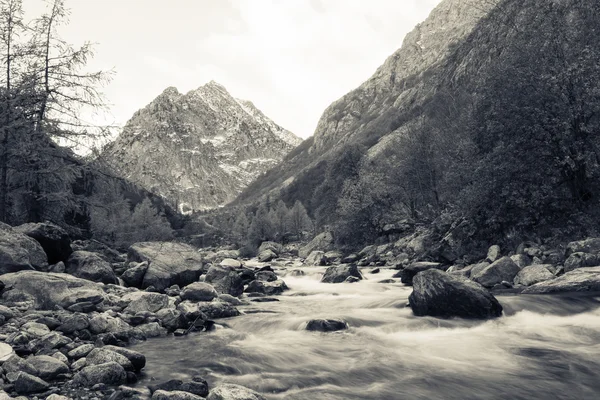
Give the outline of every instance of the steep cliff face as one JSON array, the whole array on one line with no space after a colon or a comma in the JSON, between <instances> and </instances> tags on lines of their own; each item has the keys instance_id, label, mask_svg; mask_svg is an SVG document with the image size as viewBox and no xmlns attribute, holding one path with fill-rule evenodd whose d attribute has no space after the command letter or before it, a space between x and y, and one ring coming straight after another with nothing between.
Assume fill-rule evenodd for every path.
<instances>
[{"instance_id":1,"label":"steep cliff face","mask_svg":"<svg viewBox=\"0 0 600 400\"><path fill-rule=\"evenodd\" d=\"M168 88L146 107L135 113L118 138L104 149L102 159L120 175L165 198L184 212L218 207L229 202L260 174L277 164L288 152L302 141L296 136L274 123L250 102L233 98L224 87L215 82L211 82L186 94L181 94L174 88Z\"/></svg>"},{"instance_id":2,"label":"steep cliff face","mask_svg":"<svg viewBox=\"0 0 600 400\"><path fill-rule=\"evenodd\" d=\"M378 134L378 130L388 128L377 123L391 111L410 107L423 98L419 92L424 86L427 72L444 62L458 44L470 34L481 19L499 0L445 0L436 7L427 19L406 36L401 48L388 58L375 74L359 87L341 98L327 108L321 118L314 135L313 151L320 152L338 144L350 141L352 137L364 134Z\"/></svg>"}]
</instances>

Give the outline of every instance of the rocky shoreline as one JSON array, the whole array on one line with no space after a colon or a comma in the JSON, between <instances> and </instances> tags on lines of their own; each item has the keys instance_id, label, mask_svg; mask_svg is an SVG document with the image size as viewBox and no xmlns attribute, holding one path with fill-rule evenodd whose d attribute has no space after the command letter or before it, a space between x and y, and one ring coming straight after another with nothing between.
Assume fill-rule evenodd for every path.
<instances>
[{"instance_id":1,"label":"rocky shoreline","mask_svg":"<svg viewBox=\"0 0 600 400\"><path fill-rule=\"evenodd\" d=\"M371 280L381 267L398 269L395 278L382 283L400 282L414 287L409 301L415 315L484 319L502 316L502 308L493 294L507 291L535 294L593 291L600 291L600 267L596 267L600 256L600 238L569 243L564 251L529 244L505 255L498 246L491 246L484 261L468 265L449 265L415 259L409 248L394 245L370 246L357 254L345 256L331 248L331 237L324 233L302 248L264 242L256 259L240 261L239 251L232 249L199 250L182 243L145 242L132 245L127 254L121 254L95 241L75 242L59 227L46 223L13 228L0 224L0 358L2 385L0 399L17 398L60 400L75 399L262 399L261 395L244 387L226 384L211 389L200 375L188 381L173 380L149 387L139 387L135 384L146 363L145 356L126 347L150 338L210 331L217 320L241 315L238 307L251 302L273 301L288 288L281 275L302 275L302 265L329 266L320 281L326 283L352 283L365 279L360 267L369 267ZM348 329L348 322L336 319L307 320L306 330L326 332Z\"/></svg>"}]
</instances>

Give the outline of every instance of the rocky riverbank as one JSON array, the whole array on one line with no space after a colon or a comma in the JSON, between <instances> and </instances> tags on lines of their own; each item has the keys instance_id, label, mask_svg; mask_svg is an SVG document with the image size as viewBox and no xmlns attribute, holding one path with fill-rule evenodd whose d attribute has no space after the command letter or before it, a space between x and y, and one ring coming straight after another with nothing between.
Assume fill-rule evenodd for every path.
<instances>
[{"instance_id":1,"label":"rocky riverbank","mask_svg":"<svg viewBox=\"0 0 600 400\"><path fill-rule=\"evenodd\" d=\"M301 248L264 242L256 259L243 261L235 249L197 249L182 243L138 243L131 246L127 254L122 254L93 241L72 243L66 232L51 224L29 224L15 228L0 224L0 360L2 376L0 399L14 397L37 399L113 399L136 398L169 399L262 399L261 395L243 387L225 384L211 389L202 376L195 376L187 381L173 380L149 387L135 385L146 364L145 356L126 347L151 338L209 331L222 319L242 315L240 308L247 304L274 301L289 288L280 276L303 274L302 265L328 266L321 279L322 283L347 284L367 279L361 269L368 266L368 279L375 279L380 267L398 269L393 279L382 283L399 281L414 288L409 300L415 316L456 317L482 319L502 316L502 308L492 293L512 292L529 294L600 291L600 253L600 238L569 243L564 251L526 243L514 251L503 252L498 246L491 246L485 260L469 265L453 265L421 260L410 249L395 245L369 246L359 253L345 256L333 250L330 235L324 234ZM340 319L316 319L306 321L306 330L328 332L348 329L348 322Z\"/></svg>"}]
</instances>

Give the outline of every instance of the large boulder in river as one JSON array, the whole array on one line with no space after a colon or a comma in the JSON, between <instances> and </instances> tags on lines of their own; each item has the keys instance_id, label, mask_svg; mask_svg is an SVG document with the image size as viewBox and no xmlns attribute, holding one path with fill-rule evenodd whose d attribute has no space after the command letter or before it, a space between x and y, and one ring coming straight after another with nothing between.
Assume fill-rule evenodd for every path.
<instances>
[{"instance_id":1,"label":"large boulder in river","mask_svg":"<svg viewBox=\"0 0 600 400\"><path fill-rule=\"evenodd\" d=\"M485 287L490 288L502 283L503 281L512 282L520 270L519 266L509 257L505 256L486 267L478 273L474 275L471 275L471 279Z\"/></svg>"},{"instance_id":2,"label":"large boulder in river","mask_svg":"<svg viewBox=\"0 0 600 400\"><path fill-rule=\"evenodd\" d=\"M564 271L569 272L579 268L598 266L600 263L600 256L593 254L581 252L576 252L571 254L564 262Z\"/></svg>"},{"instance_id":3,"label":"large boulder in river","mask_svg":"<svg viewBox=\"0 0 600 400\"><path fill-rule=\"evenodd\" d=\"M258 254L257 258L259 262L268 262L277 258L277 254L271 250L269 249L263 251Z\"/></svg>"},{"instance_id":4,"label":"large boulder in river","mask_svg":"<svg viewBox=\"0 0 600 400\"><path fill-rule=\"evenodd\" d=\"M161 390L156 390L153 394L151 400L204 400L204 397L186 391L176 390L171 391Z\"/></svg>"},{"instance_id":5,"label":"large boulder in river","mask_svg":"<svg viewBox=\"0 0 600 400\"><path fill-rule=\"evenodd\" d=\"M416 275L413 280L413 291L409 297L409 302L414 314L418 316L430 316L446 318L457 317L475 319L483 319L499 317L502 313L502 307L495 297L481 285L461 276L448 274L436 269L430 269Z\"/></svg>"},{"instance_id":6,"label":"large boulder in river","mask_svg":"<svg viewBox=\"0 0 600 400\"><path fill-rule=\"evenodd\" d=\"M208 270L205 277L205 282L211 284L219 294L229 294L236 297L240 296L243 292L243 281L238 272L234 268L222 266L213 265Z\"/></svg>"},{"instance_id":7,"label":"large boulder in river","mask_svg":"<svg viewBox=\"0 0 600 400\"><path fill-rule=\"evenodd\" d=\"M21 271L15 273L5 274L0 277L0 281L4 282L6 288L2 294L2 300L9 302L14 301L33 300L35 308L53 310L58 305L65 308L77 303L86 302L97 304L105 299L105 293L102 285L88 280L78 278L68 274L52 273L46 273L35 271Z\"/></svg>"},{"instance_id":8,"label":"large boulder in river","mask_svg":"<svg viewBox=\"0 0 600 400\"><path fill-rule=\"evenodd\" d=\"M141 288L146 288L152 286L161 291L162 291L173 285L178 285L182 287L197 281L202 272L202 259L199 253L192 247L186 244L170 242L143 242L132 245L129 249L128 256L130 261L140 262L147 261L149 265L143 278Z\"/></svg>"},{"instance_id":9,"label":"large boulder in river","mask_svg":"<svg viewBox=\"0 0 600 400\"><path fill-rule=\"evenodd\" d=\"M341 283L345 281L349 277L354 277L360 280L363 279L362 275L355 264L343 264L341 265L328 267L324 275L321 280L322 283Z\"/></svg>"},{"instance_id":10,"label":"large boulder in river","mask_svg":"<svg viewBox=\"0 0 600 400\"><path fill-rule=\"evenodd\" d=\"M315 237L311 242L299 249L298 253L299 257L304 258L308 257L313 251L317 250L327 252L325 251L333 250L334 244L333 236L331 232L323 232Z\"/></svg>"},{"instance_id":11,"label":"large boulder in river","mask_svg":"<svg viewBox=\"0 0 600 400\"><path fill-rule=\"evenodd\" d=\"M435 269L442 270L446 268L443 264L434 262L415 262L405 268L400 272L401 282L407 285L412 285L414 276L419 273L431 269Z\"/></svg>"},{"instance_id":12,"label":"large boulder in river","mask_svg":"<svg viewBox=\"0 0 600 400\"><path fill-rule=\"evenodd\" d=\"M552 267L551 265L535 264L537 265L533 265L525 267L520 271L514 279L514 285L520 285L529 286L554 278L554 274L548 269Z\"/></svg>"},{"instance_id":13,"label":"large boulder in river","mask_svg":"<svg viewBox=\"0 0 600 400\"><path fill-rule=\"evenodd\" d=\"M309 256L305 259L304 263L305 265L314 266L321 266L326 264L325 252L321 251L312 251Z\"/></svg>"},{"instance_id":14,"label":"large boulder in river","mask_svg":"<svg viewBox=\"0 0 600 400\"><path fill-rule=\"evenodd\" d=\"M110 264L95 253L84 251L74 251L67 260L65 272L76 277L106 284L118 284L118 280Z\"/></svg>"},{"instance_id":15,"label":"large boulder in river","mask_svg":"<svg viewBox=\"0 0 600 400\"><path fill-rule=\"evenodd\" d=\"M40 270L46 268L48 264L47 256L42 247L37 241L23 234L18 232L9 226L0 222L0 274L4 274L24 270Z\"/></svg>"},{"instance_id":16,"label":"large boulder in river","mask_svg":"<svg viewBox=\"0 0 600 400\"><path fill-rule=\"evenodd\" d=\"M68 234L65 230L58 226L48 222L43 223L27 223L14 228L15 231L26 235L36 240L41 245L47 256L49 264L55 264L61 261L65 262L72 253L71 240Z\"/></svg>"},{"instance_id":17,"label":"large boulder in river","mask_svg":"<svg viewBox=\"0 0 600 400\"><path fill-rule=\"evenodd\" d=\"M581 268L568 272L557 278L538 283L525 289L522 293L527 294L548 294L559 293L582 292L600 292L600 267L589 267L587 268Z\"/></svg>"},{"instance_id":18,"label":"large boulder in river","mask_svg":"<svg viewBox=\"0 0 600 400\"><path fill-rule=\"evenodd\" d=\"M87 387L91 387L97 384L114 385L119 385L125 383L127 376L125 369L119 364L116 362L112 361L106 363L86 366L79 372L75 376L73 380L77 384Z\"/></svg>"},{"instance_id":19,"label":"large boulder in river","mask_svg":"<svg viewBox=\"0 0 600 400\"><path fill-rule=\"evenodd\" d=\"M221 384L210 391L210 393L206 399L209 400L266 400L266 398L254 391L242 386L233 384Z\"/></svg>"}]
</instances>

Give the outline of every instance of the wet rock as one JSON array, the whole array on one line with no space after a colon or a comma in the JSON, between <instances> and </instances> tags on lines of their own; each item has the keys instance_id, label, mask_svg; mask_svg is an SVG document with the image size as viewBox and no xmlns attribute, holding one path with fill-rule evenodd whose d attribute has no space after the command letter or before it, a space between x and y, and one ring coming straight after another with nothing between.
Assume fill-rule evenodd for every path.
<instances>
[{"instance_id":1,"label":"wet rock","mask_svg":"<svg viewBox=\"0 0 600 400\"><path fill-rule=\"evenodd\" d=\"M133 292L123 296L122 300L130 304L122 311L129 314L134 314L141 312L152 312L154 313L169 306L169 299L167 295L163 294L148 292Z\"/></svg>"},{"instance_id":2,"label":"wet rock","mask_svg":"<svg viewBox=\"0 0 600 400\"><path fill-rule=\"evenodd\" d=\"M600 267L584 267L568 272L557 278L536 284L525 289L522 293L527 294L546 294L559 293L582 292L596 292L600 291Z\"/></svg>"},{"instance_id":3,"label":"wet rock","mask_svg":"<svg viewBox=\"0 0 600 400\"><path fill-rule=\"evenodd\" d=\"M220 266L211 266L209 269L205 277L205 282L211 284L219 294L229 294L236 297L240 296L243 292L243 280L233 268Z\"/></svg>"},{"instance_id":4,"label":"wet rock","mask_svg":"<svg viewBox=\"0 0 600 400\"><path fill-rule=\"evenodd\" d=\"M53 349L59 349L73 342L71 339L63 335L58 332L52 332L40 338L29 341L31 342L27 345L32 352L49 351Z\"/></svg>"},{"instance_id":5,"label":"wet rock","mask_svg":"<svg viewBox=\"0 0 600 400\"><path fill-rule=\"evenodd\" d=\"M158 322L151 322L145 324L139 325L137 328L148 338L153 338L165 336L169 333L165 328L161 327Z\"/></svg>"},{"instance_id":6,"label":"wet rock","mask_svg":"<svg viewBox=\"0 0 600 400\"><path fill-rule=\"evenodd\" d=\"M128 263L128 267L121 276L126 285L132 287L141 288L142 286L143 279L148 269L148 263L149 262L145 261L140 263L132 262Z\"/></svg>"},{"instance_id":7,"label":"wet rock","mask_svg":"<svg viewBox=\"0 0 600 400\"><path fill-rule=\"evenodd\" d=\"M436 269L441 270L445 269L444 265L439 263L431 262L415 262L403 269L400 273L401 282L407 285L412 285L414 276L420 272L425 271L431 269Z\"/></svg>"},{"instance_id":8,"label":"wet rock","mask_svg":"<svg viewBox=\"0 0 600 400\"><path fill-rule=\"evenodd\" d=\"M76 251L71 254L66 263L66 273L84 279L96 282L100 282L108 284L118 284L118 280L110 264L95 253L84 251Z\"/></svg>"},{"instance_id":9,"label":"wet rock","mask_svg":"<svg viewBox=\"0 0 600 400\"><path fill-rule=\"evenodd\" d=\"M104 347L104 348L125 356L131 363L135 371L140 371L145 367L146 363L146 358L143 354L133 350L126 348L109 345Z\"/></svg>"},{"instance_id":10,"label":"wet rock","mask_svg":"<svg viewBox=\"0 0 600 400\"><path fill-rule=\"evenodd\" d=\"M106 362L108 363L93 365L88 365L75 375L74 380L75 383L86 387L91 387L99 383L109 385L119 385L125 383L127 378L126 370L117 362Z\"/></svg>"},{"instance_id":11,"label":"wet rock","mask_svg":"<svg viewBox=\"0 0 600 400\"><path fill-rule=\"evenodd\" d=\"M170 391L158 390L153 393L151 400L204 400L204 397L187 392L183 391Z\"/></svg>"},{"instance_id":12,"label":"wet rock","mask_svg":"<svg viewBox=\"0 0 600 400\"><path fill-rule=\"evenodd\" d=\"M277 280L278 280L278 276L272 271L265 270L263 271L259 271L255 273L255 279L259 281L269 282L273 282Z\"/></svg>"},{"instance_id":13,"label":"wet rock","mask_svg":"<svg viewBox=\"0 0 600 400\"><path fill-rule=\"evenodd\" d=\"M107 313L103 313L95 316L89 321L89 328L92 333L97 334L109 332L114 333L124 332L130 330L131 326L120 318L111 316Z\"/></svg>"},{"instance_id":14,"label":"wet rock","mask_svg":"<svg viewBox=\"0 0 600 400\"><path fill-rule=\"evenodd\" d=\"M381 272L380 268L376 268L372 270L369 272L372 274L377 274Z\"/></svg>"},{"instance_id":15,"label":"wet rock","mask_svg":"<svg viewBox=\"0 0 600 400\"><path fill-rule=\"evenodd\" d=\"M349 276L353 276L359 279L363 279L362 275L358 269L357 266L352 264L348 265L343 264L341 265L328 267L324 275L321 280L322 283L340 283L345 281Z\"/></svg>"},{"instance_id":16,"label":"wet rock","mask_svg":"<svg viewBox=\"0 0 600 400\"><path fill-rule=\"evenodd\" d=\"M358 278L354 276L348 276L344 282L347 283L356 283L360 282L361 279Z\"/></svg>"},{"instance_id":17,"label":"wet rock","mask_svg":"<svg viewBox=\"0 0 600 400\"><path fill-rule=\"evenodd\" d=\"M343 258L342 258L341 262L347 264L354 263L358 261L359 260L359 256L355 254L351 254L347 256Z\"/></svg>"},{"instance_id":18,"label":"wet rock","mask_svg":"<svg viewBox=\"0 0 600 400\"><path fill-rule=\"evenodd\" d=\"M396 280L392 279L386 279L378 281L378 283L385 284L391 284L396 283Z\"/></svg>"},{"instance_id":19,"label":"wet rock","mask_svg":"<svg viewBox=\"0 0 600 400\"><path fill-rule=\"evenodd\" d=\"M6 284L7 288L2 294L2 298L6 301L17 298L26 298L32 300L35 308L52 310L59 306L66 308L76 303L86 301L90 301L95 304L101 302L105 297L102 285L66 274L45 273L34 271L22 271L14 273L6 274L0 276L0 280Z\"/></svg>"},{"instance_id":20,"label":"wet rock","mask_svg":"<svg viewBox=\"0 0 600 400\"><path fill-rule=\"evenodd\" d=\"M569 272L579 268L598 266L600 263L600 256L595 254L591 254L580 252L576 252L571 254L566 260L564 264L564 268L565 272Z\"/></svg>"},{"instance_id":21,"label":"wet rock","mask_svg":"<svg viewBox=\"0 0 600 400\"><path fill-rule=\"evenodd\" d=\"M166 308L168 309L163 309L158 312L157 315L163 327L164 327L171 331L174 331L181 328L187 328L187 323L186 319L180 311L175 309Z\"/></svg>"},{"instance_id":22,"label":"wet rock","mask_svg":"<svg viewBox=\"0 0 600 400\"><path fill-rule=\"evenodd\" d=\"M221 384L210 391L210 393L206 399L209 400L266 400L263 396L258 393L254 391L239 385L231 384Z\"/></svg>"},{"instance_id":23,"label":"wet rock","mask_svg":"<svg viewBox=\"0 0 600 400\"><path fill-rule=\"evenodd\" d=\"M207 382L201 377L194 377L192 381L184 382L182 380L176 379L170 380L160 384L150 386L150 389L153 393L160 390L168 392L179 391L187 392L198 396L205 397L207 396L209 391Z\"/></svg>"},{"instance_id":24,"label":"wet rock","mask_svg":"<svg viewBox=\"0 0 600 400\"><path fill-rule=\"evenodd\" d=\"M314 251L310 253L310 255L305 259L304 263L305 265L314 266L321 266L326 264L325 255L326 254L322 251Z\"/></svg>"},{"instance_id":25,"label":"wet rock","mask_svg":"<svg viewBox=\"0 0 600 400\"><path fill-rule=\"evenodd\" d=\"M325 265L329 265L337 263L341 263L340 262L343 256L341 252L335 251L329 251L323 254L323 260L325 264Z\"/></svg>"},{"instance_id":26,"label":"wet rock","mask_svg":"<svg viewBox=\"0 0 600 400\"><path fill-rule=\"evenodd\" d=\"M128 253L129 261L133 261L140 262L147 261L149 265L142 282L142 288L147 288L153 285L157 290L162 291L171 286L176 284L182 287L197 281L202 272L202 259L199 253L192 247L186 244L170 242L145 242L143 243L137 243L131 246Z\"/></svg>"},{"instance_id":27,"label":"wet rock","mask_svg":"<svg viewBox=\"0 0 600 400\"><path fill-rule=\"evenodd\" d=\"M259 253L257 258L259 262L268 262L277 258L277 254L274 252L270 250L265 250Z\"/></svg>"},{"instance_id":28,"label":"wet rock","mask_svg":"<svg viewBox=\"0 0 600 400\"><path fill-rule=\"evenodd\" d=\"M217 297L220 301L228 303L235 306L242 305L244 304L239 298L232 296L228 294L221 294Z\"/></svg>"},{"instance_id":29,"label":"wet rock","mask_svg":"<svg viewBox=\"0 0 600 400\"><path fill-rule=\"evenodd\" d=\"M16 232L24 234L32 238L38 242L46 253L49 264L55 264L61 261L66 261L72 252L70 238L68 234L65 230L54 224L47 222L42 223L29 223L13 228Z\"/></svg>"},{"instance_id":30,"label":"wet rock","mask_svg":"<svg viewBox=\"0 0 600 400\"><path fill-rule=\"evenodd\" d=\"M134 369L132 364L127 357L112 350L106 346L100 348L96 348L89 353L86 357L86 364L90 366L108 363L111 362L115 362L122 367L127 371L133 371Z\"/></svg>"},{"instance_id":31,"label":"wet rock","mask_svg":"<svg viewBox=\"0 0 600 400\"><path fill-rule=\"evenodd\" d=\"M520 270L519 266L509 257L503 257L498 260L482 270L482 271L471 277L474 281L485 287L491 288L491 287L504 281L512 282Z\"/></svg>"},{"instance_id":32,"label":"wet rock","mask_svg":"<svg viewBox=\"0 0 600 400\"><path fill-rule=\"evenodd\" d=\"M30 357L26 360L30 363L38 370L37 376L42 379L47 380L52 380L56 378L62 374L69 373L69 368L66 364L59 360L53 357L44 355Z\"/></svg>"},{"instance_id":33,"label":"wet rock","mask_svg":"<svg viewBox=\"0 0 600 400\"><path fill-rule=\"evenodd\" d=\"M210 301L217 297L218 297L218 293L213 286L207 283L200 282L196 282L187 286L182 290L180 295L183 300L198 301Z\"/></svg>"},{"instance_id":34,"label":"wet rock","mask_svg":"<svg viewBox=\"0 0 600 400\"><path fill-rule=\"evenodd\" d=\"M226 318L238 316L240 315L240 312L233 306L231 304L218 301L199 303L199 308L208 318L213 319Z\"/></svg>"},{"instance_id":35,"label":"wet rock","mask_svg":"<svg viewBox=\"0 0 600 400\"><path fill-rule=\"evenodd\" d=\"M315 319L311 320L307 323L306 330L310 331L329 332L344 330L348 329L348 325L345 321L337 319Z\"/></svg>"},{"instance_id":36,"label":"wet rock","mask_svg":"<svg viewBox=\"0 0 600 400\"><path fill-rule=\"evenodd\" d=\"M0 223L0 274L11 273L24 270L40 270L46 268L48 264L47 256L42 247L37 241L23 234L16 231L6 224Z\"/></svg>"},{"instance_id":37,"label":"wet rock","mask_svg":"<svg viewBox=\"0 0 600 400\"><path fill-rule=\"evenodd\" d=\"M461 276L452 275L436 269L430 269L416 275L413 280L413 291L409 297L409 302L414 314L418 316L430 316L447 318L454 317L482 319L499 317L502 313L502 307L494 296L482 286Z\"/></svg>"},{"instance_id":38,"label":"wet rock","mask_svg":"<svg viewBox=\"0 0 600 400\"><path fill-rule=\"evenodd\" d=\"M520 271L514 279L514 284L528 286L554 278L553 274L548 267L553 267L548 265L538 264L525 267Z\"/></svg>"},{"instance_id":39,"label":"wet rock","mask_svg":"<svg viewBox=\"0 0 600 400\"><path fill-rule=\"evenodd\" d=\"M284 281L279 279L271 282L267 282L256 280L252 281L245 290L246 293L259 293L272 296L273 295L278 295L284 292L288 288Z\"/></svg>"},{"instance_id":40,"label":"wet rock","mask_svg":"<svg viewBox=\"0 0 600 400\"><path fill-rule=\"evenodd\" d=\"M334 244L333 235L331 232L323 232L311 240L311 242L299 249L298 253L300 258L306 258L314 251L321 251L325 252L333 249Z\"/></svg>"},{"instance_id":41,"label":"wet rock","mask_svg":"<svg viewBox=\"0 0 600 400\"><path fill-rule=\"evenodd\" d=\"M299 269L293 269L295 270L291 270L289 274L292 276L298 277L299 276L304 276L306 275L304 271Z\"/></svg>"},{"instance_id":42,"label":"wet rock","mask_svg":"<svg viewBox=\"0 0 600 400\"><path fill-rule=\"evenodd\" d=\"M35 376L29 374L25 372L18 372L13 382L15 391L19 394L23 395L26 394L38 393L46 391L49 387L48 383L41 379Z\"/></svg>"}]
</instances>

